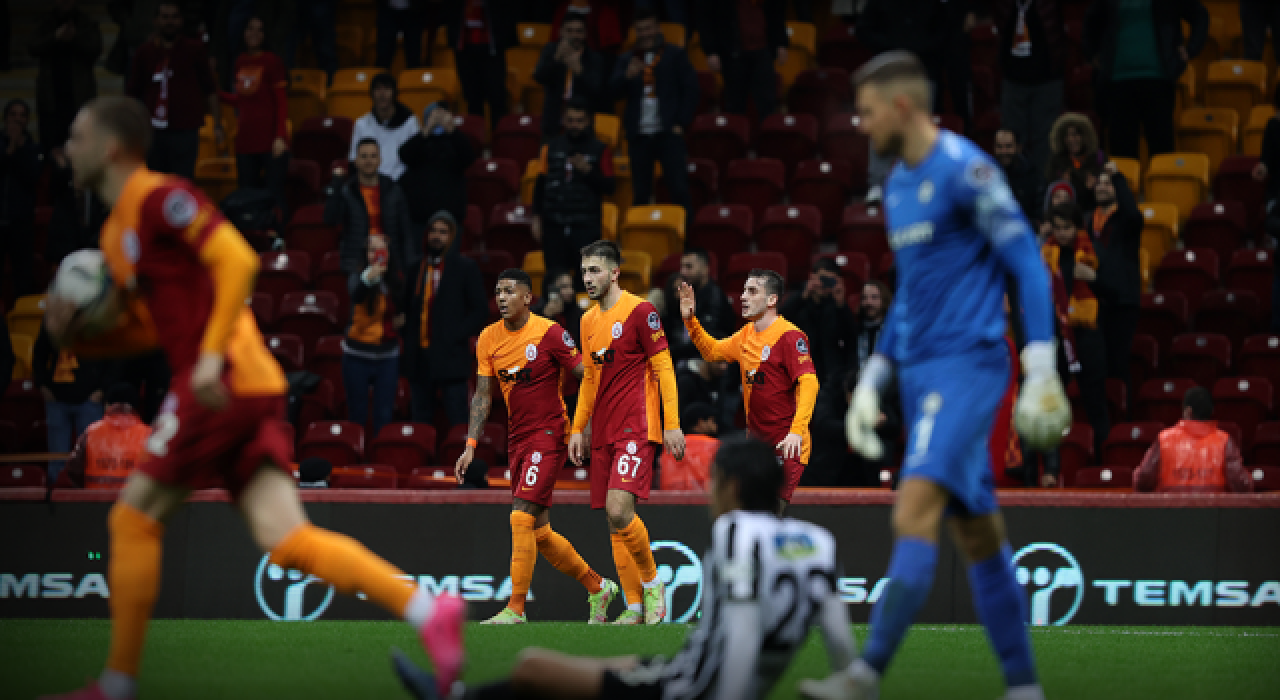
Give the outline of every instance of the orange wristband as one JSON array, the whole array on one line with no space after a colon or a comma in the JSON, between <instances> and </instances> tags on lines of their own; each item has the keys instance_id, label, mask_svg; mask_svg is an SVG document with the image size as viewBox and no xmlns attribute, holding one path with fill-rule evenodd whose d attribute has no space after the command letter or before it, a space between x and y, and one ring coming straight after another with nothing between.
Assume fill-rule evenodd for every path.
<instances>
[{"instance_id":1,"label":"orange wristband","mask_svg":"<svg viewBox=\"0 0 1280 700\"><path fill-rule=\"evenodd\" d=\"M466 446L473 448L477 447L477 441L469 437L466 441Z\"/></svg>"}]
</instances>

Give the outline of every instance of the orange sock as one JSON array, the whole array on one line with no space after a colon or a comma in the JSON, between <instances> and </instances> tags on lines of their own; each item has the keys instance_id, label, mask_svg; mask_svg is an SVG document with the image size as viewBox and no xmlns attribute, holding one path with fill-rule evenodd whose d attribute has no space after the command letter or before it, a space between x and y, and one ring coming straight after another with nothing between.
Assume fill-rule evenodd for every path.
<instances>
[{"instance_id":1,"label":"orange sock","mask_svg":"<svg viewBox=\"0 0 1280 700\"><path fill-rule=\"evenodd\" d=\"M110 649L106 669L137 677L149 620L159 591L164 526L128 504L118 502L111 510L108 520L110 543L108 567L108 582L111 593L109 603L112 621Z\"/></svg>"},{"instance_id":2,"label":"orange sock","mask_svg":"<svg viewBox=\"0 0 1280 700\"><path fill-rule=\"evenodd\" d=\"M635 563L639 579L644 583L650 583L656 580L657 576L656 564L652 553L648 531L637 514L626 527L620 530L618 534L622 537L627 549Z\"/></svg>"},{"instance_id":3,"label":"orange sock","mask_svg":"<svg viewBox=\"0 0 1280 700\"><path fill-rule=\"evenodd\" d=\"M602 579L585 561L568 540L553 530L548 523L535 531L538 551L559 571L577 580L592 594L598 593L601 588Z\"/></svg>"},{"instance_id":4,"label":"orange sock","mask_svg":"<svg viewBox=\"0 0 1280 700\"><path fill-rule=\"evenodd\" d=\"M402 572L348 536L322 529L310 524L304 524L294 529L271 553L271 562L287 569L296 569L323 579L335 587L338 591L348 595L363 592L373 601L399 617L404 617L407 606L416 589L415 585L406 580Z\"/></svg>"},{"instance_id":5,"label":"orange sock","mask_svg":"<svg viewBox=\"0 0 1280 700\"><path fill-rule=\"evenodd\" d=\"M628 548L620 533L611 533L611 541L613 554L619 578L619 583L625 595L628 606L643 606L643 585L640 575Z\"/></svg>"},{"instance_id":6,"label":"orange sock","mask_svg":"<svg viewBox=\"0 0 1280 700\"><path fill-rule=\"evenodd\" d=\"M530 587L538 551L533 529L536 519L532 514L514 510L510 515L510 522L512 534L512 550L510 566L510 572L512 583L512 593L507 607L520 614L524 614L527 593Z\"/></svg>"}]
</instances>

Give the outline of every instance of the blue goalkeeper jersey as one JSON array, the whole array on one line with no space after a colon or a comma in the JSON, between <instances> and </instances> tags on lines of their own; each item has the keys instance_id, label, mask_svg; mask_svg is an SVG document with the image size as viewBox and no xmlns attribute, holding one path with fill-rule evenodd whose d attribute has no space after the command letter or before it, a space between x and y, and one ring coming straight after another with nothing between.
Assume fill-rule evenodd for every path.
<instances>
[{"instance_id":1,"label":"blue goalkeeper jersey","mask_svg":"<svg viewBox=\"0 0 1280 700\"><path fill-rule=\"evenodd\" d=\"M886 184L884 201L890 246L894 252L898 288L876 350L901 367L939 358L986 352L1001 344L1006 330L1006 280L1012 278L1016 284L1028 341L1049 341L1054 337L1051 282L1031 229L1012 194L998 165L972 142L951 132L941 131L932 152L913 169L900 162L892 170Z\"/></svg>"}]
</instances>

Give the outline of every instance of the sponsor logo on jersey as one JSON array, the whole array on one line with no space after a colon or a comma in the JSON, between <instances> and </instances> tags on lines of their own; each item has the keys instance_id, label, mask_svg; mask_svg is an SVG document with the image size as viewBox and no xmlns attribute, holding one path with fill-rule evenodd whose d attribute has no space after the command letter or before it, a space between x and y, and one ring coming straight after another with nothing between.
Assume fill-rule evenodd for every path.
<instances>
[{"instance_id":1,"label":"sponsor logo on jersey","mask_svg":"<svg viewBox=\"0 0 1280 700\"><path fill-rule=\"evenodd\" d=\"M655 331L661 329L661 324L659 316L656 312L650 312L647 317L647 323L650 328Z\"/></svg>"},{"instance_id":2,"label":"sponsor logo on jersey","mask_svg":"<svg viewBox=\"0 0 1280 700\"><path fill-rule=\"evenodd\" d=\"M766 361L770 358L771 352L771 346L765 345L761 352L761 362Z\"/></svg>"},{"instance_id":3,"label":"sponsor logo on jersey","mask_svg":"<svg viewBox=\"0 0 1280 700\"><path fill-rule=\"evenodd\" d=\"M917 196L919 203L926 204L931 201L934 195L935 188L932 182L928 180L924 180L920 185L917 192Z\"/></svg>"},{"instance_id":4,"label":"sponsor logo on jersey","mask_svg":"<svg viewBox=\"0 0 1280 700\"><path fill-rule=\"evenodd\" d=\"M934 226L932 221L921 221L890 233L889 238L890 247L896 251L908 246L931 243L934 233Z\"/></svg>"},{"instance_id":5,"label":"sponsor logo on jersey","mask_svg":"<svg viewBox=\"0 0 1280 700\"><path fill-rule=\"evenodd\" d=\"M775 550L779 557L792 561L813 556L817 550L816 546L808 535L804 533L780 533L774 536Z\"/></svg>"},{"instance_id":6,"label":"sponsor logo on jersey","mask_svg":"<svg viewBox=\"0 0 1280 700\"><path fill-rule=\"evenodd\" d=\"M526 359L531 362L535 360L538 354L537 347L533 344L529 344L526 346L525 353Z\"/></svg>"},{"instance_id":7,"label":"sponsor logo on jersey","mask_svg":"<svg viewBox=\"0 0 1280 700\"><path fill-rule=\"evenodd\" d=\"M508 370L498 370L497 374L500 381L506 383L526 383L532 380L532 370L527 367L515 367Z\"/></svg>"},{"instance_id":8,"label":"sponsor logo on jersey","mask_svg":"<svg viewBox=\"0 0 1280 700\"><path fill-rule=\"evenodd\" d=\"M618 339L622 336L623 328L623 323L615 321L612 326L611 331L611 335L613 339Z\"/></svg>"},{"instance_id":9,"label":"sponsor logo on jersey","mask_svg":"<svg viewBox=\"0 0 1280 700\"><path fill-rule=\"evenodd\" d=\"M747 371L743 381L744 385L751 386L758 386L764 384L764 374L757 369Z\"/></svg>"},{"instance_id":10,"label":"sponsor logo on jersey","mask_svg":"<svg viewBox=\"0 0 1280 700\"><path fill-rule=\"evenodd\" d=\"M572 337L567 331L563 331L562 340L565 346L571 348L575 348L576 346Z\"/></svg>"},{"instance_id":11,"label":"sponsor logo on jersey","mask_svg":"<svg viewBox=\"0 0 1280 700\"><path fill-rule=\"evenodd\" d=\"M609 364L613 362L615 354L615 351L611 348L602 348L601 350L591 353L591 356L594 364L599 365Z\"/></svg>"},{"instance_id":12,"label":"sponsor logo on jersey","mask_svg":"<svg viewBox=\"0 0 1280 700\"><path fill-rule=\"evenodd\" d=\"M168 194L163 204L163 216L168 225L176 229L185 229L195 217L198 209L198 205L194 197L188 192L176 188Z\"/></svg>"}]
</instances>

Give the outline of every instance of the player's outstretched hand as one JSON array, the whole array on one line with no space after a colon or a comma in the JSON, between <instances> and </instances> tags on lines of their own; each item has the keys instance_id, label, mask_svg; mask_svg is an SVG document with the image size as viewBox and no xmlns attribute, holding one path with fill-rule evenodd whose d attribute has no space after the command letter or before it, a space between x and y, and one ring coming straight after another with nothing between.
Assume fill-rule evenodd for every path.
<instances>
[{"instance_id":1,"label":"player's outstretched hand","mask_svg":"<svg viewBox=\"0 0 1280 700\"><path fill-rule=\"evenodd\" d=\"M665 448L676 460L683 460L686 446L685 436L681 430L678 429L674 430L663 430L663 439Z\"/></svg>"},{"instance_id":2,"label":"player's outstretched hand","mask_svg":"<svg viewBox=\"0 0 1280 700\"><path fill-rule=\"evenodd\" d=\"M582 466L584 461L586 446L586 440L584 435L580 433L570 435L568 447L568 456L575 466Z\"/></svg>"},{"instance_id":3,"label":"player's outstretched hand","mask_svg":"<svg viewBox=\"0 0 1280 700\"><path fill-rule=\"evenodd\" d=\"M678 285L677 289L681 314L683 319L688 320L692 318L696 310L696 298L695 291L687 282L681 281Z\"/></svg>"},{"instance_id":4,"label":"player's outstretched hand","mask_svg":"<svg viewBox=\"0 0 1280 700\"><path fill-rule=\"evenodd\" d=\"M1015 409L1015 426L1020 436L1030 447L1039 451L1051 450L1057 446L1070 425L1071 411L1060 379L1056 370L1056 345L1052 342L1034 342L1028 344L1022 354L1024 377L1021 391Z\"/></svg>"},{"instance_id":5,"label":"player's outstretched hand","mask_svg":"<svg viewBox=\"0 0 1280 700\"><path fill-rule=\"evenodd\" d=\"M789 433L784 439L775 446L775 449L780 450L784 459L794 459L800 456L803 445L803 437L794 433Z\"/></svg>"},{"instance_id":6,"label":"player's outstretched hand","mask_svg":"<svg viewBox=\"0 0 1280 700\"><path fill-rule=\"evenodd\" d=\"M227 389L222 380L222 374L224 366L224 359L222 355L213 353L202 353L191 375L191 392L199 404L213 411L219 411L226 407L229 400L229 395Z\"/></svg>"},{"instance_id":7,"label":"player's outstretched hand","mask_svg":"<svg viewBox=\"0 0 1280 700\"><path fill-rule=\"evenodd\" d=\"M465 476L474 457L474 448L468 445L458 459L455 466L455 473L456 479L459 484L463 483Z\"/></svg>"},{"instance_id":8,"label":"player's outstretched hand","mask_svg":"<svg viewBox=\"0 0 1280 700\"><path fill-rule=\"evenodd\" d=\"M883 455L883 446L879 437L875 430L881 419L879 392L872 386L860 384L855 390L846 419L846 432L848 441L852 449L869 460L879 460Z\"/></svg>"}]
</instances>

